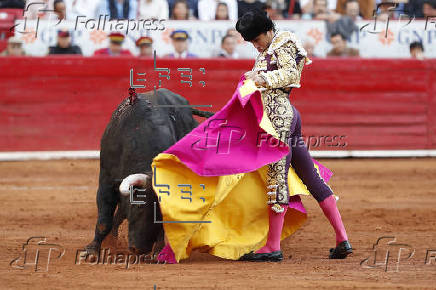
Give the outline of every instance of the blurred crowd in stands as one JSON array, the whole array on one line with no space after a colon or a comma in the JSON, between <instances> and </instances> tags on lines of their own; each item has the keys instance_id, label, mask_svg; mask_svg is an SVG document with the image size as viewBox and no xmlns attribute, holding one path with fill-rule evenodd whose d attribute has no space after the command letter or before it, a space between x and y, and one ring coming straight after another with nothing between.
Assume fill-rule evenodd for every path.
<instances>
[{"instance_id":1,"label":"blurred crowd in stands","mask_svg":"<svg viewBox=\"0 0 436 290\"><path fill-rule=\"evenodd\" d=\"M109 15L110 19L154 19L215 21L226 20L235 20L249 10L257 8L265 10L273 20L324 20L327 26L328 38L333 46L326 56L335 56L354 57L359 56L359 50L347 47L347 41L352 33L358 29L354 21L364 19L373 19L376 13L378 21L399 19L403 13L417 19L426 19L430 17L436 17L436 0L26 0L1 0L0 9L25 9L24 16L28 19L43 19L50 16L47 11L53 11L59 19L74 20L80 15L92 19L96 19L101 15ZM181 58L197 57L188 51L188 31L178 30L172 32L171 37L174 53L166 55L166 57ZM81 54L81 48L72 44L70 32L59 30L57 36L57 45L49 48L48 54ZM227 33L222 39L220 48L213 55L217 57L232 58L239 58L235 50L236 45L241 36L233 29L229 29ZM109 35L109 47L95 51L95 55L130 55L129 51L121 48L125 36L118 32L114 32ZM149 37L140 37L136 42L141 57L153 57L153 39ZM18 37L10 37L7 42L7 46L1 55L23 55L22 42ZM416 42L410 44L411 57L421 59L424 51L422 43ZM304 44L309 56L313 56L313 48L309 42ZM39 5L30 5L37 2Z\"/></svg>"}]
</instances>

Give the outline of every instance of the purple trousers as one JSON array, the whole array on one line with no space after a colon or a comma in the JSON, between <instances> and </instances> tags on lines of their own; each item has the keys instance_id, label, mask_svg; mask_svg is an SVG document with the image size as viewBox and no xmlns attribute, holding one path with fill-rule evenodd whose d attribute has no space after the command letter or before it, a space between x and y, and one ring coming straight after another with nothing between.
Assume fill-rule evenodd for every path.
<instances>
[{"instance_id":1,"label":"purple trousers","mask_svg":"<svg viewBox=\"0 0 436 290\"><path fill-rule=\"evenodd\" d=\"M301 116L297 109L292 104L292 108L294 112L294 117L292 121L288 143L290 147L290 151L286 158L285 172L287 181L289 168L291 164L296 173L307 187L312 196L319 202L323 201L324 199L333 194L331 189L324 181L318 173L315 167L301 134ZM288 195L289 197L289 189L286 185Z\"/></svg>"}]
</instances>

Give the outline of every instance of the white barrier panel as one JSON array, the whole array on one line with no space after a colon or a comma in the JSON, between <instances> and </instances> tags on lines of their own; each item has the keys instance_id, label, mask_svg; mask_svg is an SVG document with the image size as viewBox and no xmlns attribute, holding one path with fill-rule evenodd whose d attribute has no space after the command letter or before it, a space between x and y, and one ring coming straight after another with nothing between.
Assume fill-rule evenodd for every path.
<instances>
[{"instance_id":1,"label":"white barrier panel","mask_svg":"<svg viewBox=\"0 0 436 290\"><path fill-rule=\"evenodd\" d=\"M390 158L399 158L422 157L436 157L436 150L339 150L337 151L310 151L311 156L315 158ZM100 159L100 151L23 151L21 152L0 152L0 162L5 161L18 161L41 160L77 159Z\"/></svg>"},{"instance_id":2,"label":"white barrier panel","mask_svg":"<svg viewBox=\"0 0 436 290\"><path fill-rule=\"evenodd\" d=\"M91 56L96 49L107 47L108 43L107 36L111 29L123 32L127 36L123 46L134 54L139 54L134 42L140 35L150 35L154 40L154 47L158 56L162 56L173 51L170 38L171 32L176 29L183 29L189 32L190 38L189 51L201 57L212 57L219 49L222 37L226 34L227 29L234 27L235 21L173 21L160 20L146 22L109 21L100 16L99 20L80 17L73 21L62 21L56 25L57 21L53 20L28 21L20 20L16 22L16 35L23 39L26 53L37 56L47 55L48 47L55 45L57 29L67 29L72 32L74 44L79 45L82 49L84 56ZM361 29L353 33L348 45L359 49L361 57L405 58L409 57L409 44L414 41L419 41L423 42L426 58L436 58L436 20L415 20L410 22L406 20L392 20L384 22L371 20L362 20L355 23ZM325 56L331 47L326 37L326 26L324 21L292 20L276 21L279 29L293 31L303 41L310 41L315 45L314 54L321 57ZM243 42L238 45L238 52L242 58L254 58L257 52L250 43Z\"/></svg>"}]
</instances>

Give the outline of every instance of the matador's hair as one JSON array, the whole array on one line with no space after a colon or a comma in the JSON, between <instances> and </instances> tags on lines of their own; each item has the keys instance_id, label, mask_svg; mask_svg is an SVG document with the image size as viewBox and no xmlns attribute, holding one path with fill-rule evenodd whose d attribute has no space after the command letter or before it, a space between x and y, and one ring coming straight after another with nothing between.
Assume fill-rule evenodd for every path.
<instances>
[{"instance_id":1,"label":"matador's hair","mask_svg":"<svg viewBox=\"0 0 436 290\"><path fill-rule=\"evenodd\" d=\"M242 17L241 16L238 20L236 24L236 30L241 34L245 41L250 41L254 39L259 35L266 32L271 30L275 31L275 25L273 21L269 18L266 12L258 9L257 9L246 12Z\"/></svg>"}]
</instances>

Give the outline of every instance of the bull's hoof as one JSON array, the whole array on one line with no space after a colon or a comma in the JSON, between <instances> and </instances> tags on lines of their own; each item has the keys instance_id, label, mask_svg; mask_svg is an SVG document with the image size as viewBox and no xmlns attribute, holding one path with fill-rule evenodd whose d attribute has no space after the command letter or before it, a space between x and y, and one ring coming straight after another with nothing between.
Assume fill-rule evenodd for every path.
<instances>
[{"instance_id":1,"label":"bull's hoof","mask_svg":"<svg viewBox=\"0 0 436 290\"><path fill-rule=\"evenodd\" d=\"M95 241L93 241L85 247L85 250L88 255L92 255L97 256L99 253L101 244Z\"/></svg>"},{"instance_id":2,"label":"bull's hoof","mask_svg":"<svg viewBox=\"0 0 436 290\"><path fill-rule=\"evenodd\" d=\"M165 243L163 239L161 240L159 240L155 242L153 246L152 251L153 256L154 256L158 257L157 256L162 250L165 246Z\"/></svg>"}]
</instances>

